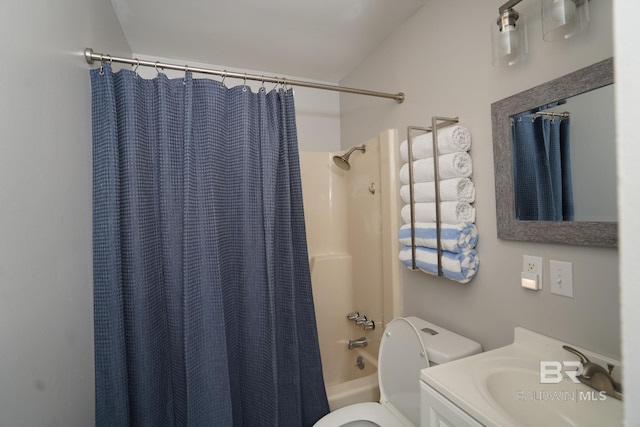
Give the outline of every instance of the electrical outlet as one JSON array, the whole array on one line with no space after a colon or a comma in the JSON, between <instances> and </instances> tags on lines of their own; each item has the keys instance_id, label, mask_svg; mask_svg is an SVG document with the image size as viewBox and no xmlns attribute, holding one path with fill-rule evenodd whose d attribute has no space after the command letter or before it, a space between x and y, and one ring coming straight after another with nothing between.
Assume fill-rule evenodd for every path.
<instances>
[{"instance_id":1,"label":"electrical outlet","mask_svg":"<svg viewBox=\"0 0 640 427\"><path fill-rule=\"evenodd\" d=\"M542 258L534 256L524 255L523 258L523 272L537 274L542 275Z\"/></svg>"},{"instance_id":2,"label":"electrical outlet","mask_svg":"<svg viewBox=\"0 0 640 427\"><path fill-rule=\"evenodd\" d=\"M536 274L537 272L537 266L534 260L529 259L526 263L526 272Z\"/></svg>"},{"instance_id":3,"label":"electrical outlet","mask_svg":"<svg viewBox=\"0 0 640 427\"><path fill-rule=\"evenodd\" d=\"M543 270L542 268L543 264L543 260L541 257L525 255L523 257L523 272L525 273L538 275L539 284L538 285L538 289L542 289L542 280Z\"/></svg>"}]
</instances>

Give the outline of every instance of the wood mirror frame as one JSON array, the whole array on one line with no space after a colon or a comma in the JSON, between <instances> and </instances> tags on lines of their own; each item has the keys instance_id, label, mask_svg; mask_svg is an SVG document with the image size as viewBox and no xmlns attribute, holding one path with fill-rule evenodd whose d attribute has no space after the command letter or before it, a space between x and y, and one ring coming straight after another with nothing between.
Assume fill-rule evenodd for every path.
<instances>
[{"instance_id":1,"label":"wood mirror frame","mask_svg":"<svg viewBox=\"0 0 640 427\"><path fill-rule=\"evenodd\" d=\"M491 104L496 202L497 224L498 239L607 247L617 247L617 222L581 221L541 221L517 220L515 216L515 200L510 117L515 114L590 91L614 83L613 58L605 60Z\"/></svg>"}]
</instances>

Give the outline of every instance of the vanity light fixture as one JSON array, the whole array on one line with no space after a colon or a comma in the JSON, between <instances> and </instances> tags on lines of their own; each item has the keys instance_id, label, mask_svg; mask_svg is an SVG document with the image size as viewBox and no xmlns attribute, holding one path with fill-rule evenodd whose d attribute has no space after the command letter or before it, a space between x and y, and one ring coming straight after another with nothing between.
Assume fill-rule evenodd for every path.
<instances>
[{"instance_id":1,"label":"vanity light fixture","mask_svg":"<svg viewBox=\"0 0 640 427\"><path fill-rule=\"evenodd\" d=\"M582 31L588 26L589 20L588 0L542 0L542 15L543 37L544 41L554 41L566 39Z\"/></svg>"},{"instance_id":2,"label":"vanity light fixture","mask_svg":"<svg viewBox=\"0 0 640 427\"><path fill-rule=\"evenodd\" d=\"M499 16L496 21L492 23L492 42L493 66L510 66L522 62L528 56L528 49L526 25L524 17L513 8L523 0L511 0L499 7ZM577 34L588 26L589 19L588 0L541 0L543 39L547 41L563 40Z\"/></svg>"}]
</instances>

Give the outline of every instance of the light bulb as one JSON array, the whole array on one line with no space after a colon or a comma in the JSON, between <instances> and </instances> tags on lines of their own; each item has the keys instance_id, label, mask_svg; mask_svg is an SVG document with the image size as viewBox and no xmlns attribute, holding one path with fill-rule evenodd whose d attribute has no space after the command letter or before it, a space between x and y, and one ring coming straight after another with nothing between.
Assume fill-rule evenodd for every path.
<instances>
[{"instance_id":1,"label":"light bulb","mask_svg":"<svg viewBox=\"0 0 640 427\"><path fill-rule=\"evenodd\" d=\"M571 21L575 14L576 6L573 0L553 0L553 4L551 14L552 19L557 22L561 23L565 23Z\"/></svg>"},{"instance_id":2,"label":"light bulb","mask_svg":"<svg viewBox=\"0 0 640 427\"><path fill-rule=\"evenodd\" d=\"M503 55L507 61L511 61L517 54L517 49L518 45L517 34L514 26L507 26L500 32L499 37L499 41L500 51Z\"/></svg>"}]
</instances>

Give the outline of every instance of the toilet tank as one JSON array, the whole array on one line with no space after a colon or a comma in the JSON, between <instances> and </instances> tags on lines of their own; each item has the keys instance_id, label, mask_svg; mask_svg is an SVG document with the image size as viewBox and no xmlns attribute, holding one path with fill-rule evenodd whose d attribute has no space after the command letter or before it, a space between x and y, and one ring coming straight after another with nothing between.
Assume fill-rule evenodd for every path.
<instances>
[{"instance_id":1,"label":"toilet tank","mask_svg":"<svg viewBox=\"0 0 640 427\"><path fill-rule=\"evenodd\" d=\"M428 354L429 363L431 366L445 363L475 354L482 352L482 348L480 344L472 340L462 336L436 325L414 316L410 316L405 318L420 332L420 337Z\"/></svg>"}]
</instances>

